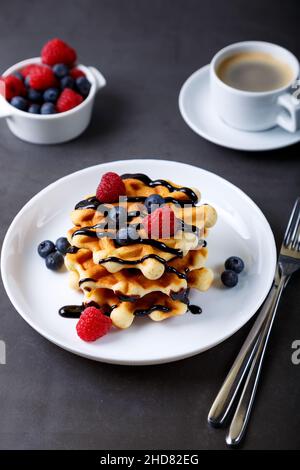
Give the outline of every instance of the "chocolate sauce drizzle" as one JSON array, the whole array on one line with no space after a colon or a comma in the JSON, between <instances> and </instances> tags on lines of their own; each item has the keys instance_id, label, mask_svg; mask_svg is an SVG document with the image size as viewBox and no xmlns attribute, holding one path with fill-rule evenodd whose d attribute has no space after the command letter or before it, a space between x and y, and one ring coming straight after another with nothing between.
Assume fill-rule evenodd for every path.
<instances>
[{"instance_id":1,"label":"chocolate sauce drizzle","mask_svg":"<svg viewBox=\"0 0 300 470\"><path fill-rule=\"evenodd\" d=\"M120 258L113 256L108 257L103 259L99 261L99 264L102 264L110 262L114 262L120 264L134 266L144 262L145 260L150 259L154 259L156 260L165 266L165 270L172 273L176 274L179 278L187 280L187 278L188 270L185 274L179 271L174 267L169 265L167 261L158 255L154 254L150 254L136 260L124 260ZM173 260L177 258L177 256L176 255L173 259Z\"/></svg>"},{"instance_id":2,"label":"chocolate sauce drizzle","mask_svg":"<svg viewBox=\"0 0 300 470\"><path fill-rule=\"evenodd\" d=\"M67 251L67 253L72 254L74 254L78 252L79 250L79 248L75 246L70 246Z\"/></svg>"},{"instance_id":3,"label":"chocolate sauce drizzle","mask_svg":"<svg viewBox=\"0 0 300 470\"><path fill-rule=\"evenodd\" d=\"M171 192L177 191L185 194L194 205L198 202L198 198L195 192L191 188L185 187L180 187L178 188L174 186L169 182L163 179L151 180L147 175L140 173L135 173L133 174L128 173L121 175L121 179L130 179L128 178L136 179L140 181L149 187L163 186L167 188ZM187 203L187 201L184 202Z\"/></svg>"},{"instance_id":4,"label":"chocolate sauce drizzle","mask_svg":"<svg viewBox=\"0 0 300 470\"><path fill-rule=\"evenodd\" d=\"M174 248L168 246L164 243L154 239L149 239L138 238L130 243L132 244L142 244L149 245L161 251L176 255L176 256L180 257L184 256L182 250ZM88 236L92 238L103 238L105 237L114 238L115 234L110 232L102 231L95 231L92 229L97 229L100 225L95 225L93 226L83 227L77 230L72 234L72 238L78 235Z\"/></svg>"},{"instance_id":5,"label":"chocolate sauce drizzle","mask_svg":"<svg viewBox=\"0 0 300 470\"><path fill-rule=\"evenodd\" d=\"M139 317L143 317L148 315L154 311L161 311L165 313L169 312L170 310L170 308L162 305L153 304L155 305L152 306L148 309L139 309L134 311L134 315Z\"/></svg>"},{"instance_id":6,"label":"chocolate sauce drizzle","mask_svg":"<svg viewBox=\"0 0 300 470\"><path fill-rule=\"evenodd\" d=\"M99 305L94 302L92 302L87 305L81 304L83 305L67 305L60 308L58 314L64 318L72 319L76 319L80 318L82 311L88 306L94 306L99 309ZM162 305L156 304L147 309L138 309L134 311L134 315L139 317L148 315L154 311L158 310L166 313L170 311L169 307ZM198 314L202 313L202 309L198 306L187 303L189 311L193 314ZM109 315L113 309L117 307L117 304L107 309L107 315Z\"/></svg>"},{"instance_id":7,"label":"chocolate sauce drizzle","mask_svg":"<svg viewBox=\"0 0 300 470\"><path fill-rule=\"evenodd\" d=\"M82 312L87 306L83 305L68 305L64 306L59 309L59 315L65 318L71 319L75 319L80 318ZM134 316L144 316L148 315L155 310L158 310L166 313L170 311L170 308L162 305L154 305L147 309L138 309L134 311ZM117 305L113 305L109 310L109 314L113 309L117 307ZM93 306L99 307L94 301Z\"/></svg>"},{"instance_id":8,"label":"chocolate sauce drizzle","mask_svg":"<svg viewBox=\"0 0 300 470\"><path fill-rule=\"evenodd\" d=\"M58 312L60 316L71 319L72 318L79 318L81 314L85 307L83 306L85 305L67 305L62 307L61 307Z\"/></svg>"},{"instance_id":9,"label":"chocolate sauce drizzle","mask_svg":"<svg viewBox=\"0 0 300 470\"><path fill-rule=\"evenodd\" d=\"M84 278L80 280L78 284L79 284L80 287L83 283L90 282L96 282L96 280L92 278Z\"/></svg>"},{"instance_id":10,"label":"chocolate sauce drizzle","mask_svg":"<svg viewBox=\"0 0 300 470\"><path fill-rule=\"evenodd\" d=\"M182 192L187 196L188 200L182 201L175 198L169 197L164 198L165 203L172 203L181 205L190 204L194 205L198 202L198 198L195 192L191 188L185 187L181 187L177 188L167 181L162 179L152 180L146 175L139 173L134 174L125 174L121 176L122 179L126 179L130 178L139 180L149 187L163 186L167 188L171 192ZM75 206L75 210L90 209L96 210L102 203L94 195L88 198L78 202ZM144 202L147 197L141 196L130 196L126 198L125 197L124 201L131 202Z\"/></svg>"},{"instance_id":11,"label":"chocolate sauce drizzle","mask_svg":"<svg viewBox=\"0 0 300 470\"><path fill-rule=\"evenodd\" d=\"M74 209L76 210L89 209L94 209L96 210L101 203L96 197L97 196L93 196L86 199L80 201L76 204Z\"/></svg>"}]
</instances>

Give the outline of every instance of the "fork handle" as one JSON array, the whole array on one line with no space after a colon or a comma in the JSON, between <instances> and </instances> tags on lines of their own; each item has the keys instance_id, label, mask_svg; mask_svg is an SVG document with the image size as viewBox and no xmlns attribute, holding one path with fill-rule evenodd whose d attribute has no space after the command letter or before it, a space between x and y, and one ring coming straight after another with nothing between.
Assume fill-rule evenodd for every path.
<instances>
[{"instance_id":1,"label":"fork handle","mask_svg":"<svg viewBox=\"0 0 300 470\"><path fill-rule=\"evenodd\" d=\"M257 348L246 379L243 390L234 415L226 438L227 445L233 446L238 445L243 437L248 423L255 396L265 354L266 349L270 335L277 309L287 278L282 275L278 286L275 291L275 295L267 316L257 343Z\"/></svg>"},{"instance_id":2,"label":"fork handle","mask_svg":"<svg viewBox=\"0 0 300 470\"><path fill-rule=\"evenodd\" d=\"M278 288L275 283L274 283L255 322L252 327L243 345L230 370L222 385L220 390L213 403L208 416L208 423L214 426L219 426L223 424L233 404L244 377L250 366L258 346L258 340L259 334L277 294Z\"/></svg>"}]
</instances>

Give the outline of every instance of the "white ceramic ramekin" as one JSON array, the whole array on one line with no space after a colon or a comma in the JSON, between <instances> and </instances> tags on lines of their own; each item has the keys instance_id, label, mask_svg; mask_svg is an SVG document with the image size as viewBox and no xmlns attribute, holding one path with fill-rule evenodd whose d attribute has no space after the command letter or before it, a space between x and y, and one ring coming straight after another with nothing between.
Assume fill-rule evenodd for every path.
<instances>
[{"instance_id":1,"label":"white ceramic ramekin","mask_svg":"<svg viewBox=\"0 0 300 470\"><path fill-rule=\"evenodd\" d=\"M14 135L25 141L37 144L55 144L65 142L75 138L81 134L87 127L90 122L95 96L100 89L106 85L106 81L102 74L95 68L82 65L75 65L84 72L91 84L91 88L88 96L80 105L66 112L49 115L32 114L27 112L22 111L14 107L1 95L0 98L0 118L6 118L7 125ZM32 63L41 63L40 57L36 57L19 62L8 69L2 75L6 76Z\"/></svg>"}]
</instances>

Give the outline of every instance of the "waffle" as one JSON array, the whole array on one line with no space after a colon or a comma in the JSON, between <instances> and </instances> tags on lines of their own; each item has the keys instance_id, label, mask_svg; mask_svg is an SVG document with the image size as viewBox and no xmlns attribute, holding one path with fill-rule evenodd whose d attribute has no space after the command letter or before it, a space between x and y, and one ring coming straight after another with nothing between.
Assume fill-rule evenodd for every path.
<instances>
[{"instance_id":1,"label":"waffle","mask_svg":"<svg viewBox=\"0 0 300 470\"><path fill-rule=\"evenodd\" d=\"M84 296L84 305L95 304L100 307L107 307L114 326L124 329L129 327L136 316L147 316L156 322L170 317L184 314L189 308L188 293L192 287L204 292L210 287L213 280L213 272L204 266L209 252L204 239L217 220L217 214L212 206L205 204L196 206L200 198L200 192L195 189L182 187L166 180L151 180L144 175L123 175L126 192L126 197L117 203L101 205L94 195L88 196L77 204L70 216L74 226L67 232L68 240L74 248L65 256L65 263L70 275L70 287L81 290ZM170 206L174 212L178 223L174 236L166 239L148 239L143 226L143 219L147 214L143 203L146 197L157 194L164 198L164 203ZM116 228L112 226L107 213L114 206L123 206L129 216L128 224L136 227L138 239L122 246L115 242Z\"/></svg>"},{"instance_id":2,"label":"waffle","mask_svg":"<svg viewBox=\"0 0 300 470\"><path fill-rule=\"evenodd\" d=\"M81 249L76 253L66 255L65 262L66 266L70 273L70 287L77 289L81 288L84 292L88 292L92 289L99 288L110 289L123 298L132 297L136 299L155 291L159 291L168 295L172 292L177 292L188 287L188 276L191 272L204 266L207 256L207 248L204 247L199 250L190 251L184 258L176 258L169 262L163 276L156 280L150 280L144 277L142 273L136 269L125 269L113 274L108 272L105 267L94 263L91 250Z\"/></svg>"},{"instance_id":3,"label":"waffle","mask_svg":"<svg viewBox=\"0 0 300 470\"><path fill-rule=\"evenodd\" d=\"M143 296L133 301L126 301L122 300L111 290L98 288L85 292L84 303L86 304L95 303L100 306L107 306L112 308L110 317L114 325L118 328L125 329L131 326L132 322L136 316L147 316L154 321L161 321L174 316L183 315L188 310L189 306L187 295L190 287L196 288L202 291L206 291L210 286L213 280L213 272L209 269L204 267L189 273L188 277L187 288L182 288L176 293L172 292L170 296L163 292L154 291ZM189 278L191 275L191 283Z\"/></svg>"},{"instance_id":4,"label":"waffle","mask_svg":"<svg viewBox=\"0 0 300 470\"><path fill-rule=\"evenodd\" d=\"M85 303L88 304L92 302L100 306L108 306L112 308L110 315L110 317L114 325L118 328L125 329L131 326L135 316L147 316L155 321L160 321L168 318L172 316L182 315L187 312L188 305L179 300L174 300L167 295L160 292L155 292L147 295L139 299L135 302L129 302L121 301L111 290L101 289L94 289L85 296Z\"/></svg>"},{"instance_id":5,"label":"waffle","mask_svg":"<svg viewBox=\"0 0 300 470\"><path fill-rule=\"evenodd\" d=\"M178 230L173 238L158 240L166 246L166 251L144 243L118 247L113 238L115 231L109 228L105 229L106 219L103 213L94 209L77 209L72 212L71 217L75 226L68 231L68 239L71 244L79 248L90 249L93 253L93 259L96 264L102 264L110 273L115 273L125 268L133 268L140 269L143 275L149 279L158 279L163 275L165 268L161 260L168 261L177 256L185 256L189 251L199 248L201 239L207 236L206 230L214 225L217 217L215 209L208 205L193 207L182 208L170 203L177 218L183 222L183 229L191 225L196 232ZM135 213L141 210L141 204L135 202L127 204L127 213ZM142 216L132 217L130 223L136 226L142 222ZM144 230L140 228L139 233L142 239L147 238ZM106 237L102 237L104 230Z\"/></svg>"}]
</instances>

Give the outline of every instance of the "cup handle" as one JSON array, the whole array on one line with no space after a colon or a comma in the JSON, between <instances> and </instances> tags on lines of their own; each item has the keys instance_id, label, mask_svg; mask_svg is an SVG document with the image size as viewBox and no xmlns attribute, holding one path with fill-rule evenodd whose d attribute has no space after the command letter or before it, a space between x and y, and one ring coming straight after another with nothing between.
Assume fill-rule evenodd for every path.
<instances>
[{"instance_id":1,"label":"cup handle","mask_svg":"<svg viewBox=\"0 0 300 470\"><path fill-rule=\"evenodd\" d=\"M96 81L97 89L97 91L104 87L106 84L106 80L99 70L92 66L89 66L88 68L93 75Z\"/></svg>"},{"instance_id":2,"label":"cup handle","mask_svg":"<svg viewBox=\"0 0 300 470\"><path fill-rule=\"evenodd\" d=\"M282 108L279 113L277 117L277 124L281 127L290 132L295 132L299 129L300 123L300 103L298 99L294 96L290 94L286 93L287 94L280 95L276 103Z\"/></svg>"},{"instance_id":3,"label":"cup handle","mask_svg":"<svg viewBox=\"0 0 300 470\"><path fill-rule=\"evenodd\" d=\"M6 100L3 95L0 95L0 118L5 118L13 115L13 111L12 111L11 107Z\"/></svg>"}]
</instances>

